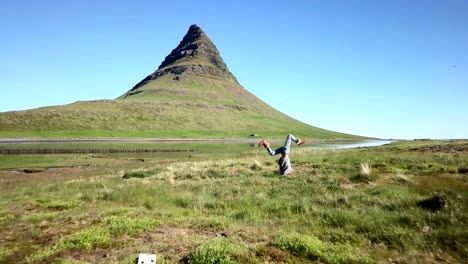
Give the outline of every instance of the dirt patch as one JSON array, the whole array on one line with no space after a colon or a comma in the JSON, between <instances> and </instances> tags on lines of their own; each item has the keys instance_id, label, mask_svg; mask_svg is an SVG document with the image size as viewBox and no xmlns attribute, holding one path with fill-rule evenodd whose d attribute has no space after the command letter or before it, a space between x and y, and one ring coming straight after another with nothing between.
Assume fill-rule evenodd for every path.
<instances>
[{"instance_id":1,"label":"dirt patch","mask_svg":"<svg viewBox=\"0 0 468 264\"><path fill-rule=\"evenodd\" d=\"M9 171L4 170L0 170L0 177L2 184L0 190L4 189L7 190L11 188L19 188L25 185L29 186L34 183L53 182L59 182L71 179L75 179L81 176L90 175L89 170L90 170L89 166L64 167L51 169L39 169L33 173L24 171L30 169Z\"/></svg>"}]
</instances>

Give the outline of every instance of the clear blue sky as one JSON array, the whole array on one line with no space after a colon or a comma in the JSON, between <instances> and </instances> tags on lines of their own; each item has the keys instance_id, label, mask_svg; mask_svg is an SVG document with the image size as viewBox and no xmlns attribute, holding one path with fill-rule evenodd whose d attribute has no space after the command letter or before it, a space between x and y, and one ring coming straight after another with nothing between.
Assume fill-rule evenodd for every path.
<instances>
[{"instance_id":1,"label":"clear blue sky","mask_svg":"<svg viewBox=\"0 0 468 264\"><path fill-rule=\"evenodd\" d=\"M43 106L67 104L80 100L111 99L118 97L155 70L170 51L177 46L191 24L198 24L215 43L227 65L245 88L280 111L309 124L332 130L360 135L387 138L468 138L468 0L455 0L319 1L121 1L6 0L0 3L0 74L1 82L0 111L24 110Z\"/></svg>"}]
</instances>

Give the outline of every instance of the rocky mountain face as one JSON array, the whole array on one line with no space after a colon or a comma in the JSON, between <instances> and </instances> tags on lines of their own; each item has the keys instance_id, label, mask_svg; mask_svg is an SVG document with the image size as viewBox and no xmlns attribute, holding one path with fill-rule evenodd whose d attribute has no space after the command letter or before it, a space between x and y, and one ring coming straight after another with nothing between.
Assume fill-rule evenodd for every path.
<instances>
[{"instance_id":1,"label":"rocky mountain face","mask_svg":"<svg viewBox=\"0 0 468 264\"><path fill-rule=\"evenodd\" d=\"M201 28L196 25L191 25L188 31L179 44L164 60L155 72L149 75L133 87L130 91L136 90L151 81L159 78L168 74L172 74L176 76L172 79L179 80L179 75L186 74L193 74L219 78L229 79L237 81L233 74L228 69L221 57L217 48Z\"/></svg>"}]
</instances>

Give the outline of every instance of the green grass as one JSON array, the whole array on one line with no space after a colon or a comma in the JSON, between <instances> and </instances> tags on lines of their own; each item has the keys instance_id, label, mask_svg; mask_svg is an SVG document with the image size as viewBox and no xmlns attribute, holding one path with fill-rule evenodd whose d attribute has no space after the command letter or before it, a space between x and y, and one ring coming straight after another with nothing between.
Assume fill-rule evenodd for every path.
<instances>
[{"instance_id":1,"label":"green grass","mask_svg":"<svg viewBox=\"0 0 468 264\"><path fill-rule=\"evenodd\" d=\"M110 216L104 219L104 225L114 234L137 234L142 231L152 228L158 225L158 220L153 218L144 217L138 218L131 218L127 216L117 216L113 215L115 216Z\"/></svg>"},{"instance_id":2,"label":"green grass","mask_svg":"<svg viewBox=\"0 0 468 264\"><path fill-rule=\"evenodd\" d=\"M55 246L55 248L60 249L85 249L89 250L97 246L102 246L110 244L111 238L110 230L104 227L96 226L97 227L92 227L84 229L65 237L58 242Z\"/></svg>"},{"instance_id":3,"label":"green grass","mask_svg":"<svg viewBox=\"0 0 468 264\"><path fill-rule=\"evenodd\" d=\"M58 212L41 212L39 213L30 215L26 215L22 217L22 220L26 222L35 223L41 223L41 222L53 219L59 216L61 214Z\"/></svg>"},{"instance_id":4,"label":"green grass","mask_svg":"<svg viewBox=\"0 0 468 264\"><path fill-rule=\"evenodd\" d=\"M324 246L322 242L318 239L314 237L308 236L300 235L296 233L290 233L283 235L279 236L274 243L277 247L281 249L290 251L295 254L308 258L312 260L316 260L320 259L323 254Z\"/></svg>"},{"instance_id":5,"label":"green grass","mask_svg":"<svg viewBox=\"0 0 468 264\"><path fill-rule=\"evenodd\" d=\"M209 241L198 247L188 256L188 263L191 264L219 263L220 264L230 264L234 262L231 256L232 246L230 241L225 239L216 239Z\"/></svg>"},{"instance_id":6,"label":"green grass","mask_svg":"<svg viewBox=\"0 0 468 264\"><path fill-rule=\"evenodd\" d=\"M14 169L37 168L46 168L68 166L72 165L77 166L88 164L89 159L88 155L4 155L0 154L0 169Z\"/></svg>"},{"instance_id":7,"label":"green grass","mask_svg":"<svg viewBox=\"0 0 468 264\"><path fill-rule=\"evenodd\" d=\"M433 142L417 142L394 143L388 146L365 149L339 150L301 150L293 146L291 159L294 171L291 177L282 177L277 172L276 159L266 154L264 149L249 149L223 156L200 153L171 160L163 159L141 162L128 159L105 158L89 159L90 166L79 169L74 167L34 174L21 174L0 170L0 237L8 237L0 248L0 260L7 263L19 259L33 263L38 262L80 261L87 262L132 263L137 253L154 252L166 263L176 263L183 260L193 263L374 263L390 261L405 263L437 263L441 258L451 263L463 263L468 256L466 226L468 222L466 173L459 173L458 168L468 165L467 151L449 152L442 148L433 153L426 148L433 146L464 145L467 141ZM420 206L420 202L430 198L436 194L446 197L448 203L439 210L433 211ZM356 180L357 175L362 175L361 166L364 162L370 165L370 178ZM123 175L137 176L123 179ZM74 161L63 159L64 164Z\"/></svg>"},{"instance_id":8,"label":"green grass","mask_svg":"<svg viewBox=\"0 0 468 264\"><path fill-rule=\"evenodd\" d=\"M274 242L275 246L281 249L289 251L294 254L311 260L317 260L324 263L334 264L343 263L373 263L374 261L368 256L359 255L357 250L349 244L343 244L336 246L328 243L324 243L316 237L312 236L303 235L296 233L289 233L279 236Z\"/></svg>"},{"instance_id":9,"label":"green grass","mask_svg":"<svg viewBox=\"0 0 468 264\"><path fill-rule=\"evenodd\" d=\"M13 254L13 250L9 248L1 247L0 248L0 262L4 262L2 261L4 260L8 257Z\"/></svg>"}]
</instances>

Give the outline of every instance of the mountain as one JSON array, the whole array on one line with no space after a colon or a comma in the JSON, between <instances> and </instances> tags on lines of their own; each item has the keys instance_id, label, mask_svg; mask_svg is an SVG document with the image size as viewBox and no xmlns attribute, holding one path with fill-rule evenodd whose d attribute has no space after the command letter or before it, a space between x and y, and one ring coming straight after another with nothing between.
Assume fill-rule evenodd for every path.
<instances>
[{"instance_id":1,"label":"mountain","mask_svg":"<svg viewBox=\"0 0 468 264\"><path fill-rule=\"evenodd\" d=\"M336 138L356 138L356 136L330 131L311 126L294 119L278 111L261 100L242 87L223 61L217 48L202 29L196 25L192 25L177 47L165 58L156 71L149 75L121 96L114 100L81 101L67 105L46 107L31 110L0 113L0 136L9 137L33 136L46 137L165 137L173 138L182 137L248 137L253 134L270 138L281 138L290 132L302 137L323 139Z\"/></svg>"}]
</instances>

